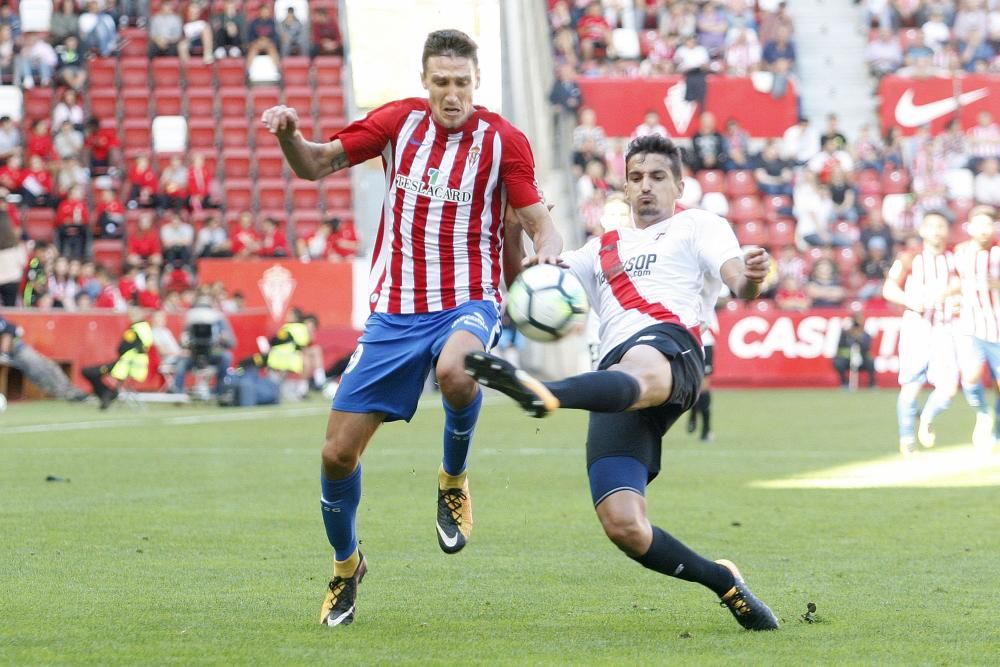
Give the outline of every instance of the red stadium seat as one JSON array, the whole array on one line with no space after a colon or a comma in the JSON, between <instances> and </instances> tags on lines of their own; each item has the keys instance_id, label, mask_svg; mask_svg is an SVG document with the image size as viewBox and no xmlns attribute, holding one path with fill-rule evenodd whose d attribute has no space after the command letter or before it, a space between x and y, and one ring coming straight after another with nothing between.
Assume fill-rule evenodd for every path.
<instances>
[{"instance_id":1,"label":"red stadium seat","mask_svg":"<svg viewBox=\"0 0 1000 667\"><path fill-rule=\"evenodd\" d=\"M200 118L215 118L215 103L216 95L213 89L209 87L189 87L187 91L187 115L189 119Z\"/></svg>"},{"instance_id":2,"label":"red stadium seat","mask_svg":"<svg viewBox=\"0 0 1000 667\"><path fill-rule=\"evenodd\" d=\"M763 218L763 208L759 199L756 196L748 195L739 197L730 201L729 219L735 222L744 222L752 220L758 220Z\"/></svg>"},{"instance_id":3,"label":"red stadium seat","mask_svg":"<svg viewBox=\"0 0 1000 667\"><path fill-rule=\"evenodd\" d=\"M125 28L119 34L119 40L122 45L120 53L122 57L133 58L139 57L148 58L148 34L146 30L142 28Z\"/></svg>"},{"instance_id":4,"label":"red stadium seat","mask_svg":"<svg viewBox=\"0 0 1000 667\"><path fill-rule=\"evenodd\" d=\"M248 148L226 148L222 155L224 175L224 179L234 179L238 180L247 178L250 174L252 161L251 152Z\"/></svg>"},{"instance_id":5,"label":"red stadium seat","mask_svg":"<svg viewBox=\"0 0 1000 667\"><path fill-rule=\"evenodd\" d=\"M253 185L249 179L227 179L224 185L225 208L229 211L243 211L251 208L253 197L252 191Z\"/></svg>"},{"instance_id":6,"label":"red stadium seat","mask_svg":"<svg viewBox=\"0 0 1000 667\"><path fill-rule=\"evenodd\" d=\"M185 67L185 77L187 88L204 87L210 87L214 85L215 73L214 66L205 63L196 59L191 59Z\"/></svg>"},{"instance_id":7,"label":"red stadium seat","mask_svg":"<svg viewBox=\"0 0 1000 667\"><path fill-rule=\"evenodd\" d=\"M328 212L334 210L351 209L352 194L349 180L338 182L333 179L328 179L323 182L322 200L324 210Z\"/></svg>"},{"instance_id":8,"label":"red stadium seat","mask_svg":"<svg viewBox=\"0 0 1000 667\"><path fill-rule=\"evenodd\" d=\"M261 147L259 146L256 152L256 174L257 178L279 178L283 177L285 163L284 156L280 148L268 146Z\"/></svg>"},{"instance_id":9,"label":"red stadium seat","mask_svg":"<svg viewBox=\"0 0 1000 667\"><path fill-rule=\"evenodd\" d=\"M242 59L234 58L236 59L224 59L217 62L218 87L225 87L240 86L245 87L246 83L246 75L245 64Z\"/></svg>"},{"instance_id":10,"label":"red stadium seat","mask_svg":"<svg viewBox=\"0 0 1000 667\"><path fill-rule=\"evenodd\" d=\"M287 187L286 182L282 179L260 179L256 182L258 206L261 210L285 210L286 202Z\"/></svg>"},{"instance_id":11,"label":"red stadium seat","mask_svg":"<svg viewBox=\"0 0 1000 667\"><path fill-rule=\"evenodd\" d=\"M120 62L121 68L121 83L122 87L135 87L148 88L149 84L149 70L147 57L123 57Z\"/></svg>"},{"instance_id":12,"label":"red stadium seat","mask_svg":"<svg viewBox=\"0 0 1000 667\"><path fill-rule=\"evenodd\" d=\"M315 84L317 89L332 87L340 87L342 83L341 71L343 62L341 57L333 56L320 56L314 59L315 71Z\"/></svg>"},{"instance_id":13,"label":"red stadium seat","mask_svg":"<svg viewBox=\"0 0 1000 667\"><path fill-rule=\"evenodd\" d=\"M312 117L313 104L312 101L313 97L311 88L306 87L286 87L284 91L285 97L285 104L297 111L300 117Z\"/></svg>"},{"instance_id":14,"label":"red stadium seat","mask_svg":"<svg viewBox=\"0 0 1000 667\"><path fill-rule=\"evenodd\" d=\"M758 194L758 186L751 170L734 170L726 174L726 193L728 197L733 197Z\"/></svg>"},{"instance_id":15,"label":"red stadium seat","mask_svg":"<svg viewBox=\"0 0 1000 667\"><path fill-rule=\"evenodd\" d=\"M248 131L246 118L224 118L219 125L221 130L221 144L226 147L244 148L248 146Z\"/></svg>"},{"instance_id":16,"label":"red stadium seat","mask_svg":"<svg viewBox=\"0 0 1000 667\"><path fill-rule=\"evenodd\" d=\"M158 87L155 91L154 95L155 105L155 114L160 116L167 115L174 116L182 114L182 91L178 88L168 88Z\"/></svg>"},{"instance_id":17,"label":"red stadium seat","mask_svg":"<svg viewBox=\"0 0 1000 667\"><path fill-rule=\"evenodd\" d=\"M106 58L94 58L88 63L89 71L88 82L91 93L99 89L104 90L109 89L114 87L116 81L117 71L117 59L112 57Z\"/></svg>"},{"instance_id":18,"label":"red stadium seat","mask_svg":"<svg viewBox=\"0 0 1000 667\"><path fill-rule=\"evenodd\" d=\"M216 143L215 139L216 129L216 122L211 118L205 118L191 117L188 122L188 126L189 140L188 144L190 149L210 150L214 150Z\"/></svg>"},{"instance_id":19,"label":"red stadium seat","mask_svg":"<svg viewBox=\"0 0 1000 667\"><path fill-rule=\"evenodd\" d=\"M231 87L221 88L218 93L222 118L236 118L245 119L247 114L247 102L248 92L245 87Z\"/></svg>"},{"instance_id":20,"label":"red stadium seat","mask_svg":"<svg viewBox=\"0 0 1000 667\"><path fill-rule=\"evenodd\" d=\"M900 194L908 192L910 183L910 179L909 175L905 170L893 169L883 173L881 178L882 194Z\"/></svg>"},{"instance_id":21,"label":"red stadium seat","mask_svg":"<svg viewBox=\"0 0 1000 667\"><path fill-rule=\"evenodd\" d=\"M123 146L127 149L151 150L151 127L149 119L126 119L122 125Z\"/></svg>"},{"instance_id":22,"label":"red stadium seat","mask_svg":"<svg viewBox=\"0 0 1000 667\"><path fill-rule=\"evenodd\" d=\"M792 207L792 198L784 195L768 195L763 198L763 205L764 217L769 221L774 221L786 214Z\"/></svg>"},{"instance_id":23,"label":"red stadium seat","mask_svg":"<svg viewBox=\"0 0 1000 667\"><path fill-rule=\"evenodd\" d=\"M252 89L252 118L256 121L265 110L280 103L281 96L281 92L279 88L271 86L257 86Z\"/></svg>"},{"instance_id":24,"label":"red stadium seat","mask_svg":"<svg viewBox=\"0 0 1000 667\"><path fill-rule=\"evenodd\" d=\"M119 93L114 89L113 84L108 88L91 88L89 93L90 111L91 116L99 118L109 118L113 119L117 118L117 112Z\"/></svg>"},{"instance_id":25,"label":"red stadium seat","mask_svg":"<svg viewBox=\"0 0 1000 667\"><path fill-rule=\"evenodd\" d=\"M151 84L156 88L175 88L180 87L182 80L182 74L180 62L178 58L170 57L159 57L151 60Z\"/></svg>"},{"instance_id":26,"label":"red stadium seat","mask_svg":"<svg viewBox=\"0 0 1000 667\"><path fill-rule=\"evenodd\" d=\"M95 264L104 266L110 270L114 275L120 274L123 266L125 253L125 245L122 239L96 239L92 245L92 254Z\"/></svg>"},{"instance_id":27,"label":"red stadium seat","mask_svg":"<svg viewBox=\"0 0 1000 667\"><path fill-rule=\"evenodd\" d=\"M735 232L738 240L741 245L752 245L767 246L769 239L768 230L764 223L756 220L751 220L741 223L737 223L735 227Z\"/></svg>"},{"instance_id":28,"label":"red stadium seat","mask_svg":"<svg viewBox=\"0 0 1000 667\"><path fill-rule=\"evenodd\" d=\"M315 131L316 140L324 142L329 140L330 136L341 130L347 126L347 120L343 117L327 117L320 113L319 118L319 122Z\"/></svg>"},{"instance_id":29,"label":"red stadium seat","mask_svg":"<svg viewBox=\"0 0 1000 667\"><path fill-rule=\"evenodd\" d=\"M31 239L37 241L53 242L55 234L55 210L48 208L28 208L23 221L23 226L24 230Z\"/></svg>"},{"instance_id":30,"label":"red stadium seat","mask_svg":"<svg viewBox=\"0 0 1000 667\"><path fill-rule=\"evenodd\" d=\"M788 218L780 218L773 221L769 226L769 240L771 245L776 248L780 248L786 246L795 244L795 223L794 219Z\"/></svg>"},{"instance_id":31,"label":"red stadium seat","mask_svg":"<svg viewBox=\"0 0 1000 667\"><path fill-rule=\"evenodd\" d=\"M873 169L866 169L859 172L856 177L856 184L859 194L864 195L870 194L873 195L882 195L882 187L881 178L879 172Z\"/></svg>"},{"instance_id":32,"label":"red stadium seat","mask_svg":"<svg viewBox=\"0 0 1000 667\"><path fill-rule=\"evenodd\" d=\"M316 107L322 115L342 116L344 113L344 99L342 90L338 89L328 89L316 88Z\"/></svg>"},{"instance_id":33,"label":"red stadium seat","mask_svg":"<svg viewBox=\"0 0 1000 667\"><path fill-rule=\"evenodd\" d=\"M720 170L704 170L697 173L697 179L702 189L703 193L716 192L724 192L724 173Z\"/></svg>"},{"instance_id":34,"label":"red stadium seat","mask_svg":"<svg viewBox=\"0 0 1000 667\"><path fill-rule=\"evenodd\" d=\"M124 118L133 120L138 119L148 119L151 115L150 103L151 99L150 93L148 90L140 88L132 88L121 91L122 106Z\"/></svg>"},{"instance_id":35,"label":"red stadium seat","mask_svg":"<svg viewBox=\"0 0 1000 667\"><path fill-rule=\"evenodd\" d=\"M25 90L23 94L24 116L29 119L50 117L55 101L53 90L51 87L38 87L29 90ZM53 128L54 131L59 128Z\"/></svg>"},{"instance_id":36,"label":"red stadium seat","mask_svg":"<svg viewBox=\"0 0 1000 667\"><path fill-rule=\"evenodd\" d=\"M294 210L306 210L319 211L319 196L320 198L319 185L317 182L296 178L291 181L291 208Z\"/></svg>"},{"instance_id":37,"label":"red stadium seat","mask_svg":"<svg viewBox=\"0 0 1000 667\"><path fill-rule=\"evenodd\" d=\"M307 210L294 208L290 219L291 223L289 227L292 232L295 239L307 239L314 234L322 223L322 217L319 211L315 210Z\"/></svg>"},{"instance_id":38,"label":"red stadium seat","mask_svg":"<svg viewBox=\"0 0 1000 667\"><path fill-rule=\"evenodd\" d=\"M282 65L282 71L283 83L287 91L288 87L308 87L310 83L309 70L310 65L308 57L290 57L283 58Z\"/></svg>"}]
</instances>

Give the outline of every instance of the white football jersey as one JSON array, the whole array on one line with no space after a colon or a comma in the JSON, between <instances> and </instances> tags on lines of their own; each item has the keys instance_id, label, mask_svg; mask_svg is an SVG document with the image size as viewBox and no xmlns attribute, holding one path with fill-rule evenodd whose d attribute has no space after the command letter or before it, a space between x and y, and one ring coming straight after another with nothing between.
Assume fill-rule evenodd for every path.
<instances>
[{"instance_id":1,"label":"white football jersey","mask_svg":"<svg viewBox=\"0 0 1000 667\"><path fill-rule=\"evenodd\" d=\"M716 299L722 287L720 268L728 260L742 257L742 250L727 220L706 211L693 209L684 211L644 229L623 228L593 239L578 250L563 253L562 259L583 284L592 308L597 313L600 323L600 358L639 331L655 324L667 322L677 323L695 332L711 321Z\"/></svg>"}]
</instances>

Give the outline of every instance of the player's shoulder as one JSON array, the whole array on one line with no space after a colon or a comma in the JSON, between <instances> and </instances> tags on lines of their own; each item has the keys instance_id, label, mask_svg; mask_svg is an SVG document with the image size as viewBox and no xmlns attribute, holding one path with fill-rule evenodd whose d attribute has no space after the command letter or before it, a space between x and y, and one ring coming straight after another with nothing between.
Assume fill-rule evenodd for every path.
<instances>
[{"instance_id":1,"label":"player's shoulder","mask_svg":"<svg viewBox=\"0 0 1000 667\"><path fill-rule=\"evenodd\" d=\"M371 112L372 114L387 115L395 115L400 117L404 117L415 111L419 111L429 113L429 104L427 98L411 97L388 102L378 107Z\"/></svg>"},{"instance_id":2,"label":"player's shoulder","mask_svg":"<svg viewBox=\"0 0 1000 667\"><path fill-rule=\"evenodd\" d=\"M525 137L524 132L500 114L490 110L485 107L476 107L476 117L481 121L486 123L502 136L512 136Z\"/></svg>"},{"instance_id":3,"label":"player's shoulder","mask_svg":"<svg viewBox=\"0 0 1000 667\"><path fill-rule=\"evenodd\" d=\"M680 223L684 225L689 225L701 231L709 230L718 232L723 231L732 232L732 228L727 220L721 216L703 209L689 208L676 213L669 219L673 223Z\"/></svg>"}]
</instances>

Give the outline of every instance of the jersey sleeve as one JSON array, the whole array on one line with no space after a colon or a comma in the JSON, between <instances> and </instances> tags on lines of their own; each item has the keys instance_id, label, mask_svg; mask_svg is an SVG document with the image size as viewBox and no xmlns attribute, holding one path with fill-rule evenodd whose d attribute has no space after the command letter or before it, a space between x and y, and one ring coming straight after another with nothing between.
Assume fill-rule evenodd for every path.
<instances>
[{"instance_id":1,"label":"jersey sleeve","mask_svg":"<svg viewBox=\"0 0 1000 667\"><path fill-rule=\"evenodd\" d=\"M696 222L697 231L695 235L699 262L703 271L716 278L721 278L721 267L725 262L735 258L742 258L743 253L735 234L726 220L715 215L692 210L691 215L698 215L701 219Z\"/></svg>"},{"instance_id":2,"label":"jersey sleeve","mask_svg":"<svg viewBox=\"0 0 1000 667\"><path fill-rule=\"evenodd\" d=\"M586 291L591 308L595 310L598 297L598 284L597 277L599 268L598 253L599 238L594 238L578 250L562 252L560 259L568 266L568 270L578 279Z\"/></svg>"},{"instance_id":3,"label":"jersey sleeve","mask_svg":"<svg viewBox=\"0 0 1000 667\"><path fill-rule=\"evenodd\" d=\"M502 141L502 153L500 167L500 178L506 188L511 205L516 209L526 207L542 201L541 195L535 176L535 166L532 152L526 136L522 132L511 126L508 126L500 132Z\"/></svg>"},{"instance_id":4,"label":"jersey sleeve","mask_svg":"<svg viewBox=\"0 0 1000 667\"><path fill-rule=\"evenodd\" d=\"M402 121L413 108L405 99L386 104L371 111L365 117L353 122L330 137L331 142L338 139L342 142L348 158L352 166L381 155L387 145L393 141Z\"/></svg>"},{"instance_id":5,"label":"jersey sleeve","mask_svg":"<svg viewBox=\"0 0 1000 667\"><path fill-rule=\"evenodd\" d=\"M911 269L913 258L912 254L904 254L893 262L887 275L887 279L890 280L903 290L905 283Z\"/></svg>"}]
</instances>

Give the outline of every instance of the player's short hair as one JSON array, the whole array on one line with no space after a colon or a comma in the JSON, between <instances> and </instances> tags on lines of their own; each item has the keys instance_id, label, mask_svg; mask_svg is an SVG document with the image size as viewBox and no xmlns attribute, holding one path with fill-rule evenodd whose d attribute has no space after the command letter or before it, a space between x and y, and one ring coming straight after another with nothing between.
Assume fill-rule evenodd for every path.
<instances>
[{"instance_id":1,"label":"player's short hair","mask_svg":"<svg viewBox=\"0 0 1000 667\"><path fill-rule=\"evenodd\" d=\"M949 215L945 211L934 209L934 210L930 210L924 213L921 219L921 224L935 218L941 218L949 227L952 221Z\"/></svg>"},{"instance_id":2,"label":"player's short hair","mask_svg":"<svg viewBox=\"0 0 1000 667\"><path fill-rule=\"evenodd\" d=\"M658 134L652 134L640 137L631 141L627 149L625 158L626 168L633 156L640 154L660 154L667 158L675 183L680 184L682 177L682 153L680 148L670 139Z\"/></svg>"},{"instance_id":3,"label":"player's short hair","mask_svg":"<svg viewBox=\"0 0 1000 667\"><path fill-rule=\"evenodd\" d=\"M470 59L475 67L478 67L478 46L468 35L461 31L452 29L446 29L431 32L425 41L422 56L422 66L425 71L428 59L435 56L444 56Z\"/></svg>"}]
</instances>

